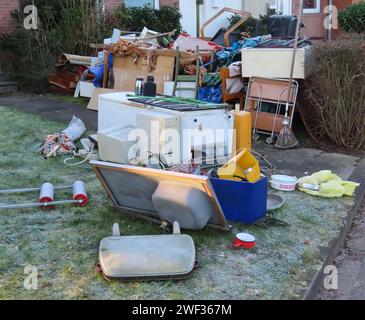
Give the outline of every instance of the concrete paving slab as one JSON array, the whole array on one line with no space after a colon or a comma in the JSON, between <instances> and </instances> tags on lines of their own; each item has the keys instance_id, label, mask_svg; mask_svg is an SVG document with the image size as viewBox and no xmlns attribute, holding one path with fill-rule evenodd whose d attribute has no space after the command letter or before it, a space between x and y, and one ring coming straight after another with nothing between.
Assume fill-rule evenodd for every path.
<instances>
[{"instance_id":1,"label":"concrete paving slab","mask_svg":"<svg viewBox=\"0 0 365 320\"><path fill-rule=\"evenodd\" d=\"M351 296L354 290L358 284L356 283L361 269L361 262L358 261L346 260L343 265L341 269L339 271L338 276L339 283L338 281L339 294L338 298L341 299L349 299Z\"/></svg>"},{"instance_id":2,"label":"concrete paving slab","mask_svg":"<svg viewBox=\"0 0 365 320\"><path fill-rule=\"evenodd\" d=\"M351 176L359 160L358 157L335 153L330 153L315 149L305 148L298 148L287 150L282 150L278 149L274 146L263 143L256 143L254 146L254 150L259 152L266 156L279 170L285 173L299 177L314 173L321 170L331 170L345 180L348 180Z\"/></svg>"},{"instance_id":3,"label":"concrete paving slab","mask_svg":"<svg viewBox=\"0 0 365 320\"><path fill-rule=\"evenodd\" d=\"M349 248L354 250L363 251L365 254L365 237L360 237L362 238L357 238L349 241L347 245L348 245Z\"/></svg>"},{"instance_id":4,"label":"concrete paving slab","mask_svg":"<svg viewBox=\"0 0 365 320\"><path fill-rule=\"evenodd\" d=\"M359 211L359 215L355 219L346 241L345 248L335 260L336 265L338 269L339 281L339 286L338 290L331 292L324 290L319 294L318 298L322 300L365 300L365 250L364 252L365 244L364 232L365 220L365 202L364 205Z\"/></svg>"}]
</instances>

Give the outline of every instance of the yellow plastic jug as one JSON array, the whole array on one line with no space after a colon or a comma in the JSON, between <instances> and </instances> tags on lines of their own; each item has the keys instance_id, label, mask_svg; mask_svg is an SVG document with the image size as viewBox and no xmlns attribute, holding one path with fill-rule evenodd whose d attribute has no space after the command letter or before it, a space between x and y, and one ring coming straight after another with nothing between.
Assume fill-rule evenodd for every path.
<instances>
[{"instance_id":1,"label":"yellow plastic jug","mask_svg":"<svg viewBox=\"0 0 365 320\"><path fill-rule=\"evenodd\" d=\"M235 139L236 151L241 150L244 148L251 150L252 146L252 123L251 114L250 112L242 111L236 111L234 114L234 119Z\"/></svg>"},{"instance_id":2,"label":"yellow plastic jug","mask_svg":"<svg viewBox=\"0 0 365 320\"><path fill-rule=\"evenodd\" d=\"M259 163L257 160L248 149L244 149L241 151L226 164L222 167L218 169L218 174L221 179L232 180L238 181L247 180L253 183L261 179L261 175Z\"/></svg>"}]
</instances>

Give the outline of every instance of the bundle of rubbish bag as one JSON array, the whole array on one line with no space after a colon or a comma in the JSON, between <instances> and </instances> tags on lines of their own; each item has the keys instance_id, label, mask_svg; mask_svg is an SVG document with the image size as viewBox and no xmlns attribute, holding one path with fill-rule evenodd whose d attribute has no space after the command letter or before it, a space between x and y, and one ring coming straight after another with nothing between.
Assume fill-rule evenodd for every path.
<instances>
[{"instance_id":1,"label":"bundle of rubbish bag","mask_svg":"<svg viewBox=\"0 0 365 320\"><path fill-rule=\"evenodd\" d=\"M347 181L342 180L338 175L334 174L329 170L325 170L316 173L310 176L303 177L298 181L300 186L304 184L310 184L315 185L319 187L319 191L310 190L305 188L299 187L299 190L306 193L311 195L320 197L333 198L347 196L353 196L356 189L360 184L355 182Z\"/></svg>"},{"instance_id":2,"label":"bundle of rubbish bag","mask_svg":"<svg viewBox=\"0 0 365 320\"><path fill-rule=\"evenodd\" d=\"M74 116L69 125L65 130L61 131L51 135L47 135L40 145L39 151L43 154L46 159L53 156L73 154L77 148L75 142L85 133L86 129L84 122L80 119Z\"/></svg>"}]
</instances>

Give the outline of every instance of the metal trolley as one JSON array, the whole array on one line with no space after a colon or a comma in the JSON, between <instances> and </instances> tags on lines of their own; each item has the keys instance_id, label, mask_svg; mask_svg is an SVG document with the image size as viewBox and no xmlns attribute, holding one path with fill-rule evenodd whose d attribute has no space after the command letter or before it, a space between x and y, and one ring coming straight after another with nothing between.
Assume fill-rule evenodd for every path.
<instances>
[{"instance_id":1,"label":"metal trolley","mask_svg":"<svg viewBox=\"0 0 365 320\"><path fill-rule=\"evenodd\" d=\"M246 95L245 110L251 112L254 120L253 127L253 137L256 141L259 137L259 133L270 136L265 141L270 144L274 142L276 134L280 133L284 117L281 113L281 108L287 105L289 91L291 91L291 96L289 99L289 108L290 128L292 124L298 96L299 86L298 82L294 80L290 83L289 79L277 79L253 77L250 78ZM265 112L261 110L264 102L272 104L276 104L275 113ZM293 90L289 90L291 84Z\"/></svg>"}]
</instances>

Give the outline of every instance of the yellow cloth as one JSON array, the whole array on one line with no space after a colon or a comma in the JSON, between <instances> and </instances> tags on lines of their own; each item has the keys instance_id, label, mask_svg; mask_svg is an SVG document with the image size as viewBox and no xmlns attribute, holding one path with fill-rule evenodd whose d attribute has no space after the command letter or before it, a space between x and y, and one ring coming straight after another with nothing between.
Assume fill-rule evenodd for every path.
<instances>
[{"instance_id":1,"label":"yellow cloth","mask_svg":"<svg viewBox=\"0 0 365 320\"><path fill-rule=\"evenodd\" d=\"M310 184L319 185L321 191L315 191L306 189L299 187L299 190L308 194L315 196L331 198L346 196L353 196L356 189L361 184L348 181L345 181L335 174L334 174L329 170L324 170L326 171L321 171L309 176L304 177L298 180L299 185Z\"/></svg>"}]
</instances>

